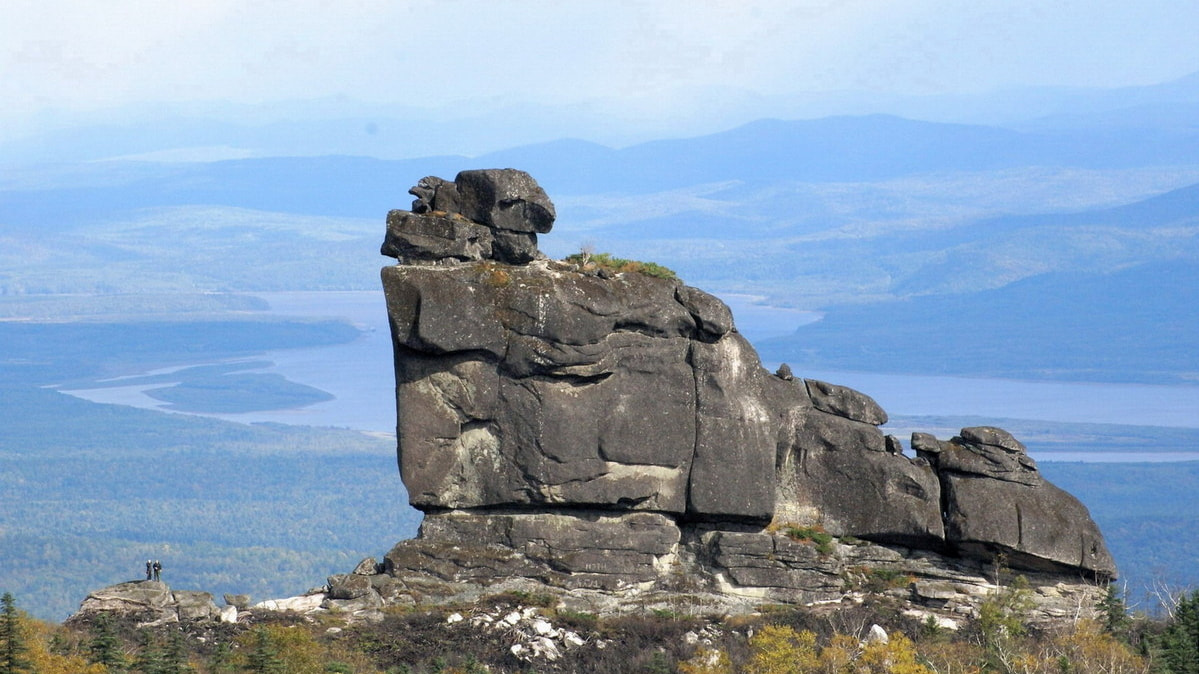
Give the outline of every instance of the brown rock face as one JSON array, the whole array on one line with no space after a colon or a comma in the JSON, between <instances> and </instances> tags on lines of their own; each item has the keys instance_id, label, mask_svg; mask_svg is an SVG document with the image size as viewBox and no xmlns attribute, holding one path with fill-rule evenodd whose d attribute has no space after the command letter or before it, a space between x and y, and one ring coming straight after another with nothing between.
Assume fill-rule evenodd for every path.
<instances>
[{"instance_id":1,"label":"brown rock face","mask_svg":"<svg viewBox=\"0 0 1199 674\"><path fill-rule=\"evenodd\" d=\"M408 570L447 579L524 577L564 587L616 588L664 582L671 564L690 564L687 572L731 588L775 584L795 596L813 596L798 566L808 553L768 532L791 526L822 528L830 534L989 561L1001 552L1018 569L1112 577L1116 569L1092 520L1078 501L1044 481L1020 443L999 428L971 428L945 443L925 433L913 436L914 458L879 428L888 416L870 397L843 386L766 371L721 300L679 281L547 260L536 249L536 235L550 232L554 206L527 173L509 170L465 171L452 182L430 177L419 182L412 212L392 211L383 252L401 262L382 271L395 350L399 463L412 505L427 513L420 540L402 543L388 555L388 573L398 578ZM471 544L487 563L471 563ZM746 562L761 547L762 563Z\"/></svg>"}]
</instances>

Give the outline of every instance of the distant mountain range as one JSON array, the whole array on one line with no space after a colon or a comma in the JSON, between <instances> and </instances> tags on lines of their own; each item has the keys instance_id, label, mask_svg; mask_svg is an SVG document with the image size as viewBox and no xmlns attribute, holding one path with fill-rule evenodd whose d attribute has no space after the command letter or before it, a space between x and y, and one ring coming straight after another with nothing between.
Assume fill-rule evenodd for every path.
<instances>
[{"instance_id":1,"label":"distant mountain range","mask_svg":"<svg viewBox=\"0 0 1199 674\"><path fill-rule=\"evenodd\" d=\"M694 138L649 142L618 150L582 141L565 140L515 148L470 159L462 156L396 160L341 156L256 158L190 164L114 161L69 166L69 170L47 172L43 185L24 177L0 193L0 212L7 224L75 213L103 214L126 209L185 204L215 204L281 212L372 217L395 204L415 175L452 174L464 168L483 166L517 166L534 174L552 196L615 192L640 194L732 180L754 182L866 182L934 172L987 171L1033 166L1104 170L1137 167L1199 164L1199 127L1017 131L1003 128L915 121L882 115L798 121L760 120L725 132ZM9 170L9 174L24 176L27 170Z\"/></svg>"},{"instance_id":2,"label":"distant mountain range","mask_svg":"<svg viewBox=\"0 0 1199 674\"><path fill-rule=\"evenodd\" d=\"M815 94L769 95L728 86L677 89L674 99L683 113L666 118L627 109L621 100L592 100L552 107L529 99L519 87L508 96L483 100L438 102L436 95L420 97L418 106L372 103L338 97L245 105L226 103L181 103L92 111L82 119L49 112L21 137L15 129L0 129L0 163L26 164L53 161L88 161L133 157L169 161L203 161L254 157L352 155L393 159L455 154L477 157L504 148L515 148L566 138L585 138L611 147L627 147L655 139L696 137L763 118L819 120L827 117L884 113L905 118L957 124L998 126L1025 131L1193 127L1199 99L1199 72L1165 83L1109 89L1062 87L1025 87L970 94L902 95L848 90Z\"/></svg>"},{"instance_id":3,"label":"distant mountain range","mask_svg":"<svg viewBox=\"0 0 1199 674\"><path fill-rule=\"evenodd\" d=\"M559 257L588 244L626 257L649 258L674 268L690 283L713 290L763 295L775 303L826 311L826 319L768 347L780 358L803 360L805 365L1062 377L1187 380L1199 354L1186 330L1195 323L1196 303L1189 300L1199 260L1199 128L1162 111L1187 111L1190 79L1174 87L1174 102L1144 93L1128 102L1157 113L1128 124L1135 110L1096 100L1084 111L1090 122L1073 127L1049 116L1022 129L916 121L884 115L834 117L805 121L760 120L722 133L615 148L565 139L470 158L451 156L396 160L344 156L256 158L197 163L114 161L35 166L0 172L1 262L0 291L9 295L68 291L117 293L375 288L383 217L390 208L408 208L407 188L424 175L452 176L465 167L517 167L531 172L558 205L559 221L541 248ZM1110 376L1094 373L1118 365Z\"/></svg>"}]
</instances>

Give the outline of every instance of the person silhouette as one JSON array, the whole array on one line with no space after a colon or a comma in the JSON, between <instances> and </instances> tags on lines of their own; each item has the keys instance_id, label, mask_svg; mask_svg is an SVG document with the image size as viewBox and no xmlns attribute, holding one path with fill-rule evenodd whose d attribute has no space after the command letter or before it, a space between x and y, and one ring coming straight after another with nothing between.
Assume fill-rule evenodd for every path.
<instances>
[{"instance_id":1,"label":"person silhouette","mask_svg":"<svg viewBox=\"0 0 1199 674\"><path fill-rule=\"evenodd\" d=\"M160 561L154 560L152 565L153 579L155 581L160 581L160 576L162 568Z\"/></svg>"},{"instance_id":2,"label":"person silhouette","mask_svg":"<svg viewBox=\"0 0 1199 674\"><path fill-rule=\"evenodd\" d=\"M145 567L146 575L146 580L148 581L152 579L153 565L151 561L147 559Z\"/></svg>"}]
</instances>

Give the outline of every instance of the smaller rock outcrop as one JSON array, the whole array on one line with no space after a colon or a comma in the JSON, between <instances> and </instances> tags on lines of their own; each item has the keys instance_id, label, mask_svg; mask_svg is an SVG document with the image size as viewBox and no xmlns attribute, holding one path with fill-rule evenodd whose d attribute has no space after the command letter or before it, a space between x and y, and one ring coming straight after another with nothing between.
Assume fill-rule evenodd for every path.
<instances>
[{"instance_id":1,"label":"smaller rock outcrop","mask_svg":"<svg viewBox=\"0 0 1199 674\"><path fill-rule=\"evenodd\" d=\"M975 556L1003 555L1014 567L1056 571L1083 569L1113 578L1116 570L1100 532L1085 507L1074 497L1045 480L1023 445L1004 430L992 427L961 428L960 435L944 443L923 434L911 440L919 455L935 468L940 479L945 512L946 540L959 554Z\"/></svg>"},{"instance_id":2,"label":"smaller rock outcrop","mask_svg":"<svg viewBox=\"0 0 1199 674\"><path fill-rule=\"evenodd\" d=\"M386 237L381 252L410 264L430 264L445 261L475 261L488 259L518 266L543 257L537 249L537 234L549 232L556 217L555 209L544 191L526 172L510 170L462 171L453 182L427 176L409 191L415 198L411 212L395 210L388 214Z\"/></svg>"},{"instance_id":3,"label":"smaller rock outcrop","mask_svg":"<svg viewBox=\"0 0 1199 674\"><path fill-rule=\"evenodd\" d=\"M231 613L225 609L218 608L213 602L213 596L207 592L180 590L172 590L166 583L148 580L121 583L90 593L82 603L76 617L102 612L110 612L135 616L144 624L164 624L182 621L217 620L232 622L236 620L236 608Z\"/></svg>"}]
</instances>

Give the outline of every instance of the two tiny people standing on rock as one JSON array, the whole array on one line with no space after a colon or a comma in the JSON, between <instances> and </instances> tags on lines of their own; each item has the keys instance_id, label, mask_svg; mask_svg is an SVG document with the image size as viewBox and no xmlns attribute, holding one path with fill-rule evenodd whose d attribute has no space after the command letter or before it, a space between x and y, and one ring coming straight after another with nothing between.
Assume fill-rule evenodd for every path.
<instances>
[{"instance_id":1,"label":"two tiny people standing on rock","mask_svg":"<svg viewBox=\"0 0 1199 674\"><path fill-rule=\"evenodd\" d=\"M145 565L146 571L146 580L160 581L160 576L162 568L163 568L161 562L157 560L147 560Z\"/></svg>"}]
</instances>

